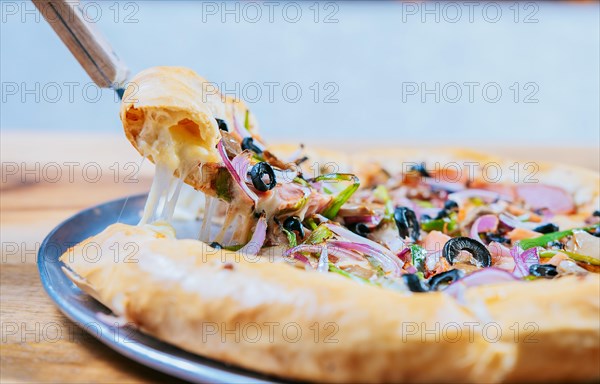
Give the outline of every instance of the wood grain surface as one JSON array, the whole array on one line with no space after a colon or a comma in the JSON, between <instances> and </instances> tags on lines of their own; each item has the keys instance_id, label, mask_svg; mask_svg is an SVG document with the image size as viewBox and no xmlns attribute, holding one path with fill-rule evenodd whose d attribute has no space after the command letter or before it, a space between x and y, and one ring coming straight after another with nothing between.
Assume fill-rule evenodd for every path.
<instances>
[{"instance_id":1,"label":"wood grain surface","mask_svg":"<svg viewBox=\"0 0 600 384\"><path fill-rule=\"evenodd\" d=\"M36 253L45 236L60 222L84 208L109 200L146 191L150 185L152 173L151 163L140 166L140 157L121 135L101 136L81 134L51 134L39 133L1 133L2 181L0 187L0 235L2 246L2 260L0 266L0 302L1 316L0 381L5 382L89 382L105 383L126 382L176 382L176 380L133 362L104 346L62 315L53 304L41 286L36 266ZM552 160L599 169L599 148L585 148L492 149L491 152L527 160ZM349 143L344 147L353 148L353 144Z\"/></svg>"}]
</instances>

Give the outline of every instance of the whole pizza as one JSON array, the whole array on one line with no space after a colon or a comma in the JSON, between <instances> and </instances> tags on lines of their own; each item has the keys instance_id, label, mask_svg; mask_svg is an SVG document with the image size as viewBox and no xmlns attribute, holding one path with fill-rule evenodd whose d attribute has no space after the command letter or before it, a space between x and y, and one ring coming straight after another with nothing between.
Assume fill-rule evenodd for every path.
<instances>
[{"instance_id":1,"label":"whole pizza","mask_svg":"<svg viewBox=\"0 0 600 384\"><path fill-rule=\"evenodd\" d=\"M318 382L454 382L593 381L600 379L600 178L596 172L553 164L520 163L466 151L422 149L395 151L375 148L351 155L294 143L270 147L259 134L257 119L243 102L220 94L213 85L188 68L158 67L139 72L125 92L120 113L126 137L141 155L156 165L156 174L139 225L117 223L72 248L61 257L64 271L78 287L112 310L116 318L168 343L202 356L285 379ZM196 239L179 239L171 223L184 218L203 221ZM134 257L114 259L114 248L134 244ZM101 250L99 258L85 257L92 244Z\"/></svg>"}]
</instances>

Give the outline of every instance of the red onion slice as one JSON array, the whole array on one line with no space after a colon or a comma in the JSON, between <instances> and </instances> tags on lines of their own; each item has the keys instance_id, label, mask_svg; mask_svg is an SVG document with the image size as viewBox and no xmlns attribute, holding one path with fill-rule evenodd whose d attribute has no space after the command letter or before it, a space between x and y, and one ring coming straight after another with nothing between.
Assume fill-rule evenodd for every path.
<instances>
[{"instance_id":1,"label":"red onion slice","mask_svg":"<svg viewBox=\"0 0 600 384\"><path fill-rule=\"evenodd\" d=\"M385 271L397 276L401 275L402 266L397 262L398 258L394 256L390 257L390 256L375 249L371 246L367 244L362 244L353 242L339 241L328 241L328 246L339 248L349 251L355 251L375 258L382 266Z\"/></svg>"},{"instance_id":2,"label":"red onion slice","mask_svg":"<svg viewBox=\"0 0 600 384\"><path fill-rule=\"evenodd\" d=\"M459 299L461 294L464 289L483 285L495 284L499 283L519 281L517 278L510 273L501 269L490 267L488 267L474 272L459 280L449 285L443 292Z\"/></svg>"},{"instance_id":3,"label":"red onion slice","mask_svg":"<svg viewBox=\"0 0 600 384\"><path fill-rule=\"evenodd\" d=\"M321 253L324 245L301 244L297 246L286 251L284 254L285 257L295 257L294 255L298 254L301 252L306 252L314 254ZM357 254L349 250L339 247L331 246L329 242L325 244L328 248L328 254L340 258L351 258L355 260L363 260L363 258Z\"/></svg>"},{"instance_id":4,"label":"red onion slice","mask_svg":"<svg viewBox=\"0 0 600 384\"><path fill-rule=\"evenodd\" d=\"M238 172L238 169L244 171L244 165L245 167L246 173L249 165L250 164L243 164L242 159L238 160L237 159L240 155L236 156L234 159L238 168L237 170L229 159L227 155L222 141L219 141L217 147L222 160L236 183L251 200L256 204L258 200L257 195L246 185L245 180L246 175L244 172L241 176Z\"/></svg>"},{"instance_id":5,"label":"red onion slice","mask_svg":"<svg viewBox=\"0 0 600 384\"><path fill-rule=\"evenodd\" d=\"M351 258L360 261L365 259L356 252L370 256L374 258L381 263L383 269L387 272L400 277L402 268L399 264L399 260L394 256L393 258L380 252L367 244L362 244L346 241L331 241L321 245L302 244L290 249L285 252L286 257L294 257L301 252L307 252L315 254L320 253L319 264L316 271L323 272L325 263L325 258L331 255L333 256Z\"/></svg>"},{"instance_id":6,"label":"red onion slice","mask_svg":"<svg viewBox=\"0 0 600 384\"><path fill-rule=\"evenodd\" d=\"M327 273L329 268L328 251L328 247L323 245L319 259L317 268L317 272L322 273Z\"/></svg>"},{"instance_id":7,"label":"red onion slice","mask_svg":"<svg viewBox=\"0 0 600 384\"><path fill-rule=\"evenodd\" d=\"M334 224L330 222L322 223L335 234L344 238L355 244L361 244L366 246L384 256L389 262L387 262L383 265L388 265L390 269L388 271L399 277L402 273L403 262L394 254L388 249L373 241L358 235L339 225Z\"/></svg>"},{"instance_id":8,"label":"red onion slice","mask_svg":"<svg viewBox=\"0 0 600 384\"><path fill-rule=\"evenodd\" d=\"M249 255L253 256L258 254L264 244L266 237L267 225L266 220L263 215L258 221L251 239L246 245L237 251L245 255Z\"/></svg>"},{"instance_id":9,"label":"red onion slice","mask_svg":"<svg viewBox=\"0 0 600 384\"><path fill-rule=\"evenodd\" d=\"M410 255L411 251L410 252L410 247L406 247L397 255L399 259L403 261L403 263L405 263L409 262L411 257Z\"/></svg>"},{"instance_id":10,"label":"red onion slice","mask_svg":"<svg viewBox=\"0 0 600 384\"><path fill-rule=\"evenodd\" d=\"M502 224L510 229L521 228L532 229L544 224L544 223L523 222L517 217L507 212L504 212L499 214L499 219Z\"/></svg>"},{"instance_id":11,"label":"red onion slice","mask_svg":"<svg viewBox=\"0 0 600 384\"><path fill-rule=\"evenodd\" d=\"M305 256L300 253L297 252L292 255L292 258L301 262L306 265L311 266L310 261Z\"/></svg>"},{"instance_id":12,"label":"red onion slice","mask_svg":"<svg viewBox=\"0 0 600 384\"><path fill-rule=\"evenodd\" d=\"M531 265L535 264L539 264L540 260L537 249L537 247L530 248L524 251L517 245L510 250L510 252L515 262L515 268L512 274L517 277L523 277L529 275L529 269Z\"/></svg>"},{"instance_id":13,"label":"red onion slice","mask_svg":"<svg viewBox=\"0 0 600 384\"><path fill-rule=\"evenodd\" d=\"M492 214L487 214L479 217L474 222L471 227L470 234L471 238L475 239L483 244L486 244L480 239L479 233L486 232L491 232L496 231L499 223L499 220L497 216Z\"/></svg>"}]
</instances>

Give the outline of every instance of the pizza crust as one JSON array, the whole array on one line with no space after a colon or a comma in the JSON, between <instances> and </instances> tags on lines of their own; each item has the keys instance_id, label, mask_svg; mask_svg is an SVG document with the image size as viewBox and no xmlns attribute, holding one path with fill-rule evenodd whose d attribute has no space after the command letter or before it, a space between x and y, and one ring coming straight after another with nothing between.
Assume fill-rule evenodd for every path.
<instances>
[{"instance_id":1,"label":"pizza crust","mask_svg":"<svg viewBox=\"0 0 600 384\"><path fill-rule=\"evenodd\" d=\"M323 382L421 382L444 381L484 382L592 379L600 377L598 362L600 347L600 277L594 273L583 278L565 277L552 281L516 282L469 289L463 303L443 293L405 294L377 287L362 285L337 275L303 271L268 257L259 258L226 251L217 251L196 240L177 240L166 227L113 224L101 233L72 248L61 257L76 284L112 310L147 333L194 353L249 369L290 379ZM534 321L538 326L539 343L524 343L527 329L522 331L515 344L511 326ZM112 246L117 243L137 244L135 259L114 261ZM102 258L91 261L84 256L90 242L100 245ZM500 328L502 336L497 340L492 330ZM548 362L561 361L550 368Z\"/></svg>"},{"instance_id":2,"label":"pizza crust","mask_svg":"<svg viewBox=\"0 0 600 384\"><path fill-rule=\"evenodd\" d=\"M408 294L360 284L336 275L303 271L269 258L257 259L215 250L196 240L177 240L168 226L114 224L99 234L70 249L61 257L67 276L84 291L145 332L194 353L256 371L296 380L339 382L474 382L590 380L600 379L600 276L592 273L583 278L571 276L549 281L517 282L470 288L459 301L443 293ZM189 69L174 67L155 67L141 73L133 79L135 86L125 93L120 115L128 138L141 154L182 174L182 163L197 166L185 181L197 189L204 189L201 169L209 173L210 164L220 161L214 147L221 137L215 118L227 119L228 125L245 120L246 106L214 92L206 92L206 81ZM494 162L507 171L513 162L467 151L422 149L414 150L385 150L377 149L358 154L334 156L327 151L315 151L313 161L338 162L341 170L350 169L360 175L372 161L383 163L390 172L402 171L404 163ZM539 164L538 181L569 188L581 213L577 216L557 216L557 220L577 222L599 207L599 178L595 172L558 165ZM114 260L114 245L136 244L134 258ZM100 259L89 260L85 251L92 241L101 247ZM256 119L249 113L249 129L256 138ZM532 322L537 342L529 342ZM513 182L506 171L500 182ZM500 330L500 338L483 330Z\"/></svg>"}]
</instances>

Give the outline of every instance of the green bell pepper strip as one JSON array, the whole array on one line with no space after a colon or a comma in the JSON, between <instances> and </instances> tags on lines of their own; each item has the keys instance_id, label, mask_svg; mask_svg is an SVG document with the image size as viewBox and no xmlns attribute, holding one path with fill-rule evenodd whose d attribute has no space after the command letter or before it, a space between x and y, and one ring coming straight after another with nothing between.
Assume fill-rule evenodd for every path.
<instances>
[{"instance_id":1,"label":"green bell pepper strip","mask_svg":"<svg viewBox=\"0 0 600 384\"><path fill-rule=\"evenodd\" d=\"M425 231L429 232L435 230L447 233L453 232L457 227L457 223L455 218L443 217L445 218L426 221L421 223L421 228Z\"/></svg>"},{"instance_id":2,"label":"green bell pepper strip","mask_svg":"<svg viewBox=\"0 0 600 384\"><path fill-rule=\"evenodd\" d=\"M425 255L426 257L427 252L424 248L416 244L412 244L411 246L410 244L410 248L412 259L412 265L416 267L418 271L423 271L424 269Z\"/></svg>"},{"instance_id":3,"label":"green bell pepper strip","mask_svg":"<svg viewBox=\"0 0 600 384\"><path fill-rule=\"evenodd\" d=\"M389 221L393 220L394 214L394 207L390 196L388 191L386 187L382 185L378 185L374 191L374 196L385 203L384 219Z\"/></svg>"},{"instance_id":4,"label":"green bell pepper strip","mask_svg":"<svg viewBox=\"0 0 600 384\"><path fill-rule=\"evenodd\" d=\"M318 225L320 226L316 227L306 240L305 239L304 244L308 244L313 245L319 244L333 236L333 232L330 229L323 225ZM311 222L314 224L314 221Z\"/></svg>"},{"instance_id":5,"label":"green bell pepper strip","mask_svg":"<svg viewBox=\"0 0 600 384\"><path fill-rule=\"evenodd\" d=\"M550 242L558 240L567 236L573 235L573 230L581 230L588 231L594 229L598 227L598 225L588 226L589 227L578 228L561 231L550 233L534 238L528 239L524 239L519 242L520 247L524 250L537 246L544 247Z\"/></svg>"},{"instance_id":6,"label":"green bell pepper strip","mask_svg":"<svg viewBox=\"0 0 600 384\"><path fill-rule=\"evenodd\" d=\"M317 225L312 217L310 218L306 218L304 222L306 226L312 230L316 230L317 229Z\"/></svg>"},{"instance_id":7,"label":"green bell pepper strip","mask_svg":"<svg viewBox=\"0 0 600 384\"><path fill-rule=\"evenodd\" d=\"M312 181L350 181L353 183L343 190L335 197L332 200L321 213L325 217L329 219L335 218L343 204L350 198L359 187L360 183L359 179L354 174L326 174L317 177Z\"/></svg>"},{"instance_id":8,"label":"green bell pepper strip","mask_svg":"<svg viewBox=\"0 0 600 384\"><path fill-rule=\"evenodd\" d=\"M335 266L333 263L329 262L329 271L335 273L339 274L343 276L351 279L358 282L371 285L377 285L369 280L356 276L341 269Z\"/></svg>"},{"instance_id":9,"label":"green bell pepper strip","mask_svg":"<svg viewBox=\"0 0 600 384\"><path fill-rule=\"evenodd\" d=\"M432 208L434 207L432 203L428 201L421 200L417 200L416 203L419 207L426 208Z\"/></svg>"},{"instance_id":10,"label":"green bell pepper strip","mask_svg":"<svg viewBox=\"0 0 600 384\"><path fill-rule=\"evenodd\" d=\"M226 168L219 168L214 183L217 197L227 202L231 202L233 198L232 193L232 179L230 174Z\"/></svg>"},{"instance_id":11,"label":"green bell pepper strip","mask_svg":"<svg viewBox=\"0 0 600 384\"><path fill-rule=\"evenodd\" d=\"M600 260L589 256L583 255L568 251L564 250L557 251L551 250L547 250L540 252L540 257L545 258L551 258L559 252L563 253L567 255L572 259L576 261L584 262L593 265L600 265Z\"/></svg>"},{"instance_id":12,"label":"green bell pepper strip","mask_svg":"<svg viewBox=\"0 0 600 384\"><path fill-rule=\"evenodd\" d=\"M296 247L297 245L297 241L296 234L283 228L282 227L282 231L286 234L290 248Z\"/></svg>"},{"instance_id":13,"label":"green bell pepper strip","mask_svg":"<svg viewBox=\"0 0 600 384\"><path fill-rule=\"evenodd\" d=\"M245 129L249 131L250 133L249 116L249 109L246 109L245 115L244 124Z\"/></svg>"},{"instance_id":14,"label":"green bell pepper strip","mask_svg":"<svg viewBox=\"0 0 600 384\"><path fill-rule=\"evenodd\" d=\"M305 180L299 177L295 177L292 181L306 187L310 187L309 183Z\"/></svg>"}]
</instances>

